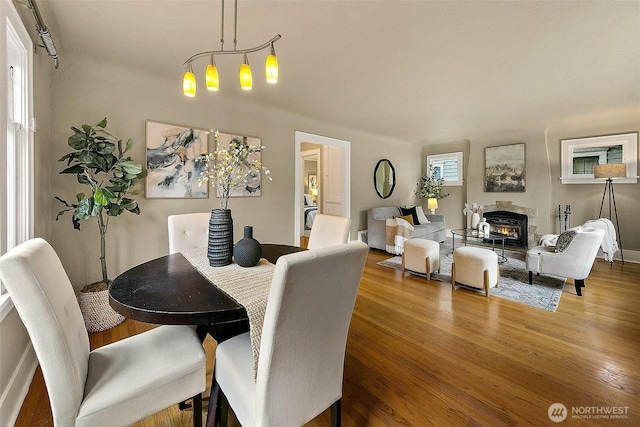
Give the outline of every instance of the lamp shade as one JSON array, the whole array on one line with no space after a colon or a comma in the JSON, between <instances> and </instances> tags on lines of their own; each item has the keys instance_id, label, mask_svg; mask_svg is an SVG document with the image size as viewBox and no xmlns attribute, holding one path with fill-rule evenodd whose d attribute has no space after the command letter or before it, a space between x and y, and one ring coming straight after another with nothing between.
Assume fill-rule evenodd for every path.
<instances>
[{"instance_id":1,"label":"lamp shade","mask_svg":"<svg viewBox=\"0 0 640 427\"><path fill-rule=\"evenodd\" d=\"M265 64L265 71L266 81L269 83L278 83L278 74L279 70L278 63L274 48L273 43L271 43L271 53L267 56Z\"/></svg>"},{"instance_id":2,"label":"lamp shade","mask_svg":"<svg viewBox=\"0 0 640 427\"><path fill-rule=\"evenodd\" d=\"M429 198L427 201L427 207L433 215L435 213L435 209L439 208L438 207L438 203L436 198Z\"/></svg>"},{"instance_id":3,"label":"lamp shade","mask_svg":"<svg viewBox=\"0 0 640 427\"><path fill-rule=\"evenodd\" d=\"M594 178L599 179L615 179L626 178L626 164L622 163L618 164L599 164L594 167Z\"/></svg>"},{"instance_id":4,"label":"lamp shade","mask_svg":"<svg viewBox=\"0 0 640 427\"><path fill-rule=\"evenodd\" d=\"M316 196L318 195L318 189L316 188L310 190L311 195Z\"/></svg>"},{"instance_id":5,"label":"lamp shade","mask_svg":"<svg viewBox=\"0 0 640 427\"><path fill-rule=\"evenodd\" d=\"M244 56L244 61L241 65L239 75L240 85L243 90L252 90L252 73L248 61L246 52Z\"/></svg>"},{"instance_id":6,"label":"lamp shade","mask_svg":"<svg viewBox=\"0 0 640 427\"><path fill-rule=\"evenodd\" d=\"M189 97L194 97L196 92L196 81L194 73L190 69L185 72L183 79L183 94Z\"/></svg>"},{"instance_id":7,"label":"lamp shade","mask_svg":"<svg viewBox=\"0 0 640 427\"><path fill-rule=\"evenodd\" d=\"M205 76L207 89L211 91L218 91L219 87L219 77L217 67L214 60L212 55L211 63L207 67Z\"/></svg>"}]
</instances>

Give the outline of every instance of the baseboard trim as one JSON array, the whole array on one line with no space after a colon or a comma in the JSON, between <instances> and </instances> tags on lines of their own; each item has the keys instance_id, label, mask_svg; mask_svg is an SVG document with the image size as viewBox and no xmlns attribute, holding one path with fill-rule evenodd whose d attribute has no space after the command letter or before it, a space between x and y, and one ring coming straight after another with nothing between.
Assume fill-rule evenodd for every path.
<instances>
[{"instance_id":1,"label":"baseboard trim","mask_svg":"<svg viewBox=\"0 0 640 427\"><path fill-rule=\"evenodd\" d=\"M27 394L33 378L38 362L31 343L29 342L23 353L17 366L4 392L0 397L0 418L4 422L9 422L5 425L14 425L18 417L23 402Z\"/></svg>"}]
</instances>

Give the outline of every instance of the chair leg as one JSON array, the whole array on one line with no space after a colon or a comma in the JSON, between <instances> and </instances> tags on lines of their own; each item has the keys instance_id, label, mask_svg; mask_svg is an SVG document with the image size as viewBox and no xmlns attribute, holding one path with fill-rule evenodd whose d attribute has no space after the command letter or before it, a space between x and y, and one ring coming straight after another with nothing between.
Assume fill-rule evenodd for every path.
<instances>
[{"instance_id":1,"label":"chair leg","mask_svg":"<svg viewBox=\"0 0 640 427\"><path fill-rule=\"evenodd\" d=\"M405 270L405 253L403 251L402 257L401 268L401 272L404 276Z\"/></svg>"},{"instance_id":2,"label":"chair leg","mask_svg":"<svg viewBox=\"0 0 640 427\"><path fill-rule=\"evenodd\" d=\"M202 394L200 393L192 398L193 404L193 421L194 427L202 427Z\"/></svg>"},{"instance_id":3,"label":"chair leg","mask_svg":"<svg viewBox=\"0 0 640 427\"><path fill-rule=\"evenodd\" d=\"M580 288L585 287L584 280L576 279L575 282L575 286L576 292L578 296L582 296L582 292Z\"/></svg>"},{"instance_id":4,"label":"chair leg","mask_svg":"<svg viewBox=\"0 0 640 427\"><path fill-rule=\"evenodd\" d=\"M222 391L220 391L221 400L220 417L220 426L223 427L227 427L228 425L228 417L229 405L228 401L226 397Z\"/></svg>"},{"instance_id":5,"label":"chair leg","mask_svg":"<svg viewBox=\"0 0 640 427\"><path fill-rule=\"evenodd\" d=\"M455 289L455 263L452 263L451 270L451 278L452 288Z\"/></svg>"},{"instance_id":6,"label":"chair leg","mask_svg":"<svg viewBox=\"0 0 640 427\"><path fill-rule=\"evenodd\" d=\"M489 270L484 270L484 281L485 297L489 298L490 279L490 277Z\"/></svg>"},{"instance_id":7,"label":"chair leg","mask_svg":"<svg viewBox=\"0 0 640 427\"><path fill-rule=\"evenodd\" d=\"M533 276L533 272L531 271L528 272L528 277L529 285L532 285Z\"/></svg>"},{"instance_id":8,"label":"chair leg","mask_svg":"<svg viewBox=\"0 0 640 427\"><path fill-rule=\"evenodd\" d=\"M331 407L331 426L334 427L340 427L341 425L341 399L338 399Z\"/></svg>"},{"instance_id":9,"label":"chair leg","mask_svg":"<svg viewBox=\"0 0 640 427\"><path fill-rule=\"evenodd\" d=\"M429 257L426 257L425 260L425 264L426 278L429 280L431 277L431 262Z\"/></svg>"}]
</instances>

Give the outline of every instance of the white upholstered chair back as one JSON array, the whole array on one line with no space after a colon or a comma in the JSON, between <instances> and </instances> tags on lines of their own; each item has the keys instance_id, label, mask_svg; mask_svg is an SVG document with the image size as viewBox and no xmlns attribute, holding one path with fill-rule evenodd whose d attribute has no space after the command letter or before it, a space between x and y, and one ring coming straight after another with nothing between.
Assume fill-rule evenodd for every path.
<instances>
[{"instance_id":1,"label":"white upholstered chair back","mask_svg":"<svg viewBox=\"0 0 640 427\"><path fill-rule=\"evenodd\" d=\"M276 426L302 425L329 407L342 397L343 368L348 331L356 296L368 251L367 244L355 242L344 245L335 246L293 254L279 259L275 268L263 327L256 383L256 420L264 420L263 425Z\"/></svg>"},{"instance_id":2,"label":"white upholstered chair back","mask_svg":"<svg viewBox=\"0 0 640 427\"><path fill-rule=\"evenodd\" d=\"M175 253L190 249L207 247L209 222L211 214L207 212L204 213L196 213L172 215L168 217L168 221L169 253Z\"/></svg>"},{"instance_id":3,"label":"white upholstered chair back","mask_svg":"<svg viewBox=\"0 0 640 427\"><path fill-rule=\"evenodd\" d=\"M307 246L308 249L316 249L329 246L344 244L348 242L351 222L350 218L323 214L317 214L314 219Z\"/></svg>"},{"instance_id":4,"label":"white upholstered chair back","mask_svg":"<svg viewBox=\"0 0 640 427\"><path fill-rule=\"evenodd\" d=\"M73 426L83 397L87 374L90 345L83 318L71 284L57 255L51 246L44 239L36 238L22 244L0 258L0 278L4 283L21 318L28 332L45 378L52 409L55 426Z\"/></svg>"},{"instance_id":5,"label":"white upholstered chair back","mask_svg":"<svg viewBox=\"0 0 640 427\"><path fill-rule=\"evenodd\" d=\"M216 352L215 379L242 426L282 427L301 426L330 407L338 413L342 394L343 370L348 330L360 281L369 247L361 241L300 252L278 258L272 280L263 325L257 371L254 379L254 361L248 332L218 344ZM226 407L223 403L222 426L226 418Z\"/></svg>"}]
</instances>

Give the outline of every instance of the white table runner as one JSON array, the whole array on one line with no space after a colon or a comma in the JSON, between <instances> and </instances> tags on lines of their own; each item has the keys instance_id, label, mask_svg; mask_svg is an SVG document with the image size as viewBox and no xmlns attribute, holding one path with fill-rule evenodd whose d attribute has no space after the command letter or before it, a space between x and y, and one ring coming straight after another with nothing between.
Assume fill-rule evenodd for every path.
<instances>
[{"instance_id":1,"label":"white table runner","mask_svg":"<svg viewBox=\"0 0 640 427\"><path fill-rule=\"evenodd\" d=\"M211 267L206 254L207 248L197 248L182 252L183 256L209 281L245 307L249 319L251 343L254 357L254 372L258 371L257 366L262 329L271 282L275 266L262 258L257 266L248 268L240 266L234 263L223 267Z\"/></svg>"}]
</instances>

